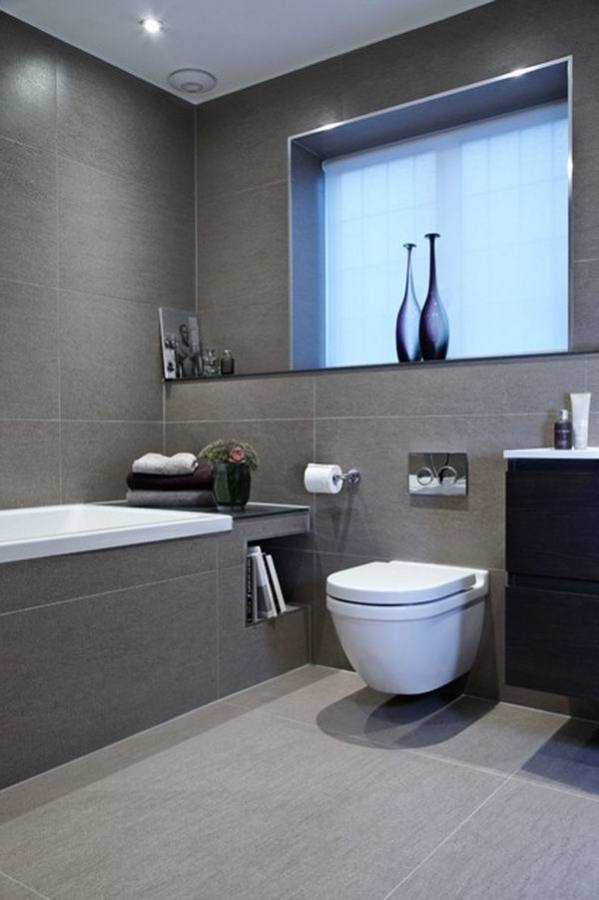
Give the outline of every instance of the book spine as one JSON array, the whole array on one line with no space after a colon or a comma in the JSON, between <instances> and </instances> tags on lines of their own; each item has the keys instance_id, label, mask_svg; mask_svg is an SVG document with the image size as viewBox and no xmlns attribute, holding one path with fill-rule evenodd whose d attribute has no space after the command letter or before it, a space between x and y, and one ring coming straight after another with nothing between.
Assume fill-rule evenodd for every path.
<instances>
[{"instance_id":1,"label":"book spine","mask_svg":"<svg viewBox=\"0 0 599 900\"><path fill-rule=\"evenodd\" d=\"M254 615L254 597L255 593L254 586L254 580L253 561L252 557L249 553L246 558L246 625L254 624L255 620Z\"/></svg>"},{"instance_id":2,"label":"book spine","mask_svg":"<svg viewBox=\"0 0 599 900\"><path fill-rule=\"evenodd\" d=\"M279 613L287 612L287 606L282 591L275 564L272 555L266 553L265 557L268 574L271 586L278 608Z\"/></svg>"}]
</instances>

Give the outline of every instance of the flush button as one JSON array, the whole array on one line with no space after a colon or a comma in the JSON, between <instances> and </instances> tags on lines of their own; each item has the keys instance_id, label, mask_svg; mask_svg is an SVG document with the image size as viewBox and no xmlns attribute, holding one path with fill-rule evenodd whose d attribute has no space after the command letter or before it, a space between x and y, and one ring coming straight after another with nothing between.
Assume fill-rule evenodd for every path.
<instances>
[{"instance_id":1,"label":"flush button","mask_svg":"<svg viewBox=\"0 0 599 900\"><path fill-rule=\"evenodd\" d=\"M468 492L468 468L467 455L463 453L409 453L409 493L415 495L466 496Z\"/></svg>"}]
</instances>

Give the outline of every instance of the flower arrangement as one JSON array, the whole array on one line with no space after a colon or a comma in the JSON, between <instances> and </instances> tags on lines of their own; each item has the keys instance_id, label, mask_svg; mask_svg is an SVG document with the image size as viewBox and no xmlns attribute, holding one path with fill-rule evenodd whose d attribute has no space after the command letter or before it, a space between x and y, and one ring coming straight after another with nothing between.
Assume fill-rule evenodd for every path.
<instances>
[{"instance_id":1,"label":"flower arrangement","mask_svg":"<svg viewBox=\"0 0 599 900\"><path fill-rule=\"evenodd\" d=\"M203 448L198 454L198 458L214 464L221 463L246 464L252 471L256 470L259 464L259 459L255 450L250 444L236 440L230 441L217 440L210 443Z\"/></svg>"}]
</instances>

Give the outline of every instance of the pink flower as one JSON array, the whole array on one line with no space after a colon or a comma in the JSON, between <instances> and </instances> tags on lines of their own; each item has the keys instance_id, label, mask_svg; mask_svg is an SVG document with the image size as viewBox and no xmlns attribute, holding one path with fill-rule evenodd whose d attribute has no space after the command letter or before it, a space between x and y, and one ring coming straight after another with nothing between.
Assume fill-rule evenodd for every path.
<instances>
[{"instance_id":1,"label":"pink flower","mask_svg":"<svg viewBox=\"0 0 599 900\"><path fill-rule=\"evenodd\" d=\"M235 463L244 463L246 460L246 455L245 450L239 446L235 446L229 450L229 461Z\"/></svg>"}]
</instances>

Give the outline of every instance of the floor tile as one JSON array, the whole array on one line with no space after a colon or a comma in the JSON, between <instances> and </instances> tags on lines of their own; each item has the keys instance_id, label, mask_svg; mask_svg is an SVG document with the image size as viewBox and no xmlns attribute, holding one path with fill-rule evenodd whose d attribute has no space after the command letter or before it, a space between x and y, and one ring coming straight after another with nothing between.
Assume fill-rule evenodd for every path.
<instances>
[{"instance_id":1,"label":"floor tile","mask_svg":"<svg viewBox=\"0 0 599 900\"><path fill-rule=\"evenodd\" d=\"M597 722L575 719L566 719L554 735L527 760L518 774L521 777L553 787L577 792L599 799L599 726Z\"/></svg>"},{"instance_id":2,"label":"floor tile","mask_svg":"<svg viewBox=\"0 0 599 900\"><path fill-rule=\"evenodd\" d=\"M599 828L599 804L580 798L513 780L501 789L417 870L391 894L389 900L428 900L438 897L449 900L534 900L593 900L599 895L599 856L597 852L597 832Z\"/></svg>"},{"instance_id":3,"label":"floor tile","mask_svg":"<svg viewBox=\"0 0 599 900\"><path fill-rule=\"evenodd\" d=\"M250 707L259 706L269 713L307 723L316 723L322 731L349 741L390 748L416 750L458 762L492 769L510 775L543 749L546 743L568 720L561 716L466 696L457 698L453 687L415 697L395 697L378 693L367 687L356 673L314 667L289 674L236 696L232 701Z\"/></svg>"},{"instance_id":4,"label":"floor tile","mask_svg":"<svg viewBox=\"0 0 599 900\"><path fill-rule=\"evenodd\" d=\"M44 895L33 891L9 878L4 876L0 872L0 897L3 900L37 900Z\"/></svg>"},{"instance_id":5,"label":"floor tile","mask_svg":"<svg viewBox=\"0 0 599 900\"><path fill-rule=\"evenodd\" d=\"M530 757L540 751L546 743L567 720L565 717L501 703L494 703L464 695L454 703L422 722L398 739L396 746L413 749L472 765L481 766L510 774L526 764Z\"/></svg>"},{"instance_id":6,"label":"floor tile","mask_svg":"<svg viewBox=\"0 0 599 900\"><path fill-rule=\"evenodd\" d=\"M498 777L472 769L454 767L432 759L337 741L315 729L252 709L157 754L122 766L115 772L29 810L0 826L0 866L43 892L64 900L173 900L232 900L380 900L502 783Z\"/></svg>"},{"instance_id":7,"label":"floor tile","mask_svg":"<svg viewBox=\"0 0 599 900\"><path fill-rule=\"evenodd\" d=\"M364 687L364 682L356 673L338 670L320 666L308 665L228 697L229 702L251 709L263 707L265 711L301 722L313 725L322 706L352 694Z\"/></svg>"}]
</instances>

